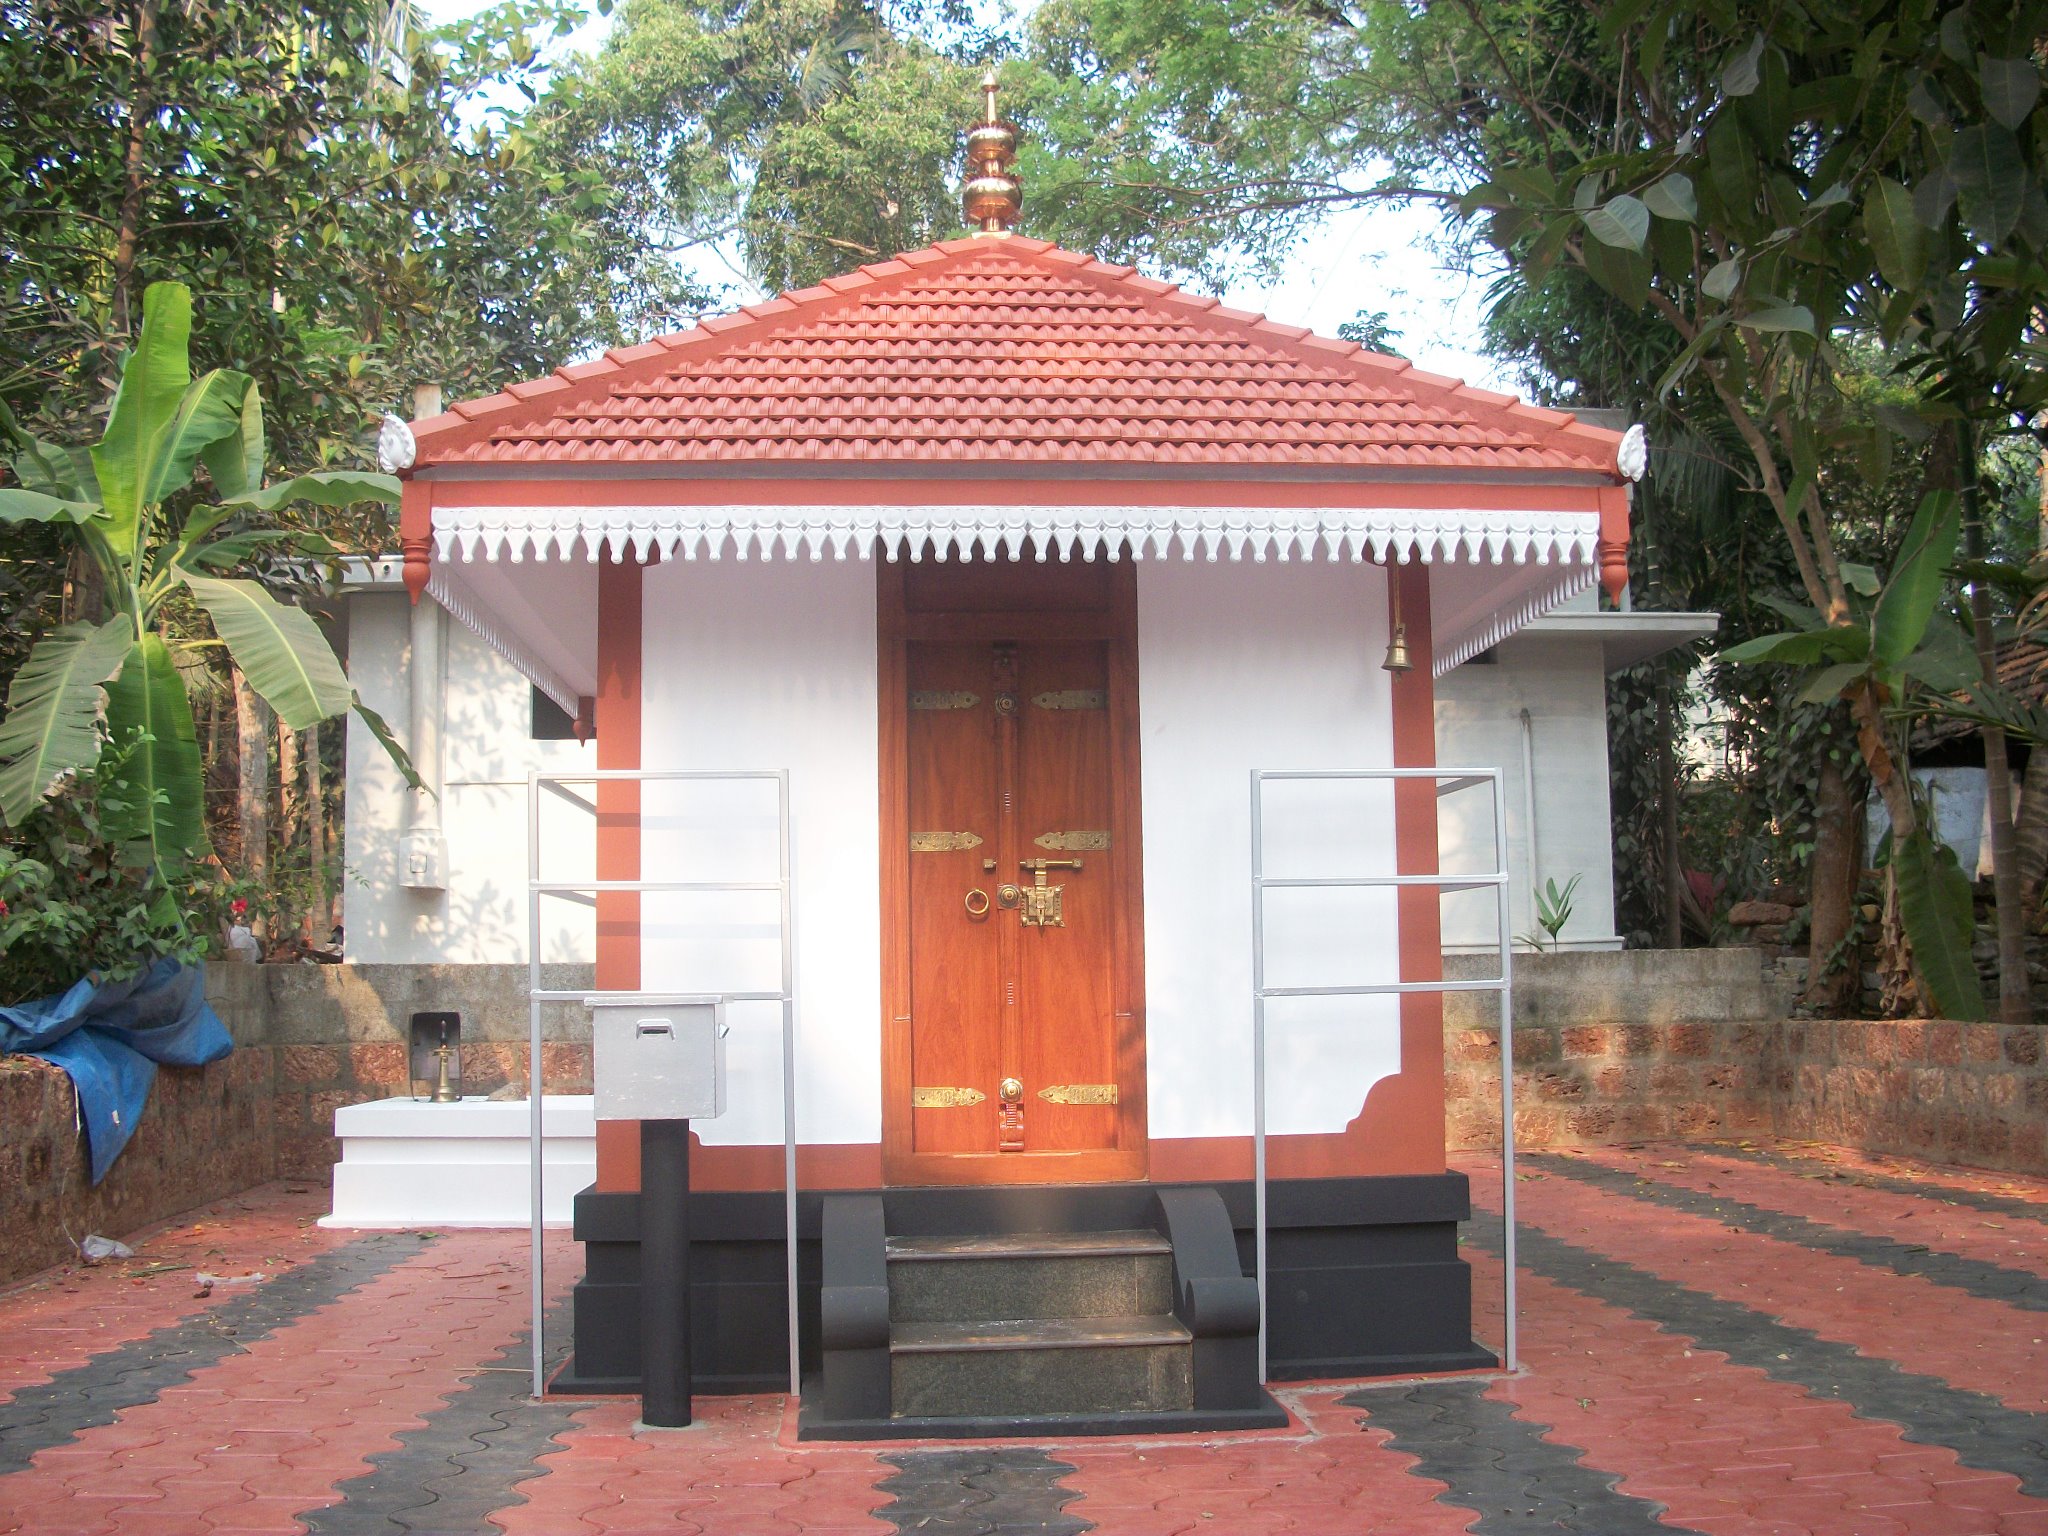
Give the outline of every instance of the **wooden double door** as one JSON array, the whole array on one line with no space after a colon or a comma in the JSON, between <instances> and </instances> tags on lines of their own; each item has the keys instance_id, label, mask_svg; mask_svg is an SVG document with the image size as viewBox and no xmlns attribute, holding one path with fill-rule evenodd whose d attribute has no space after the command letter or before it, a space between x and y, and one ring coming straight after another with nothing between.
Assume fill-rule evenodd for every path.
<instances>
[{"instance_id":1,"label":"wooden double door","mask_svg":"<svg viewBox=\"0 0 2048 1536\"><path fill-rule=\"evenodd\" d=\"M885 571L882 606L885 1004L884 1167L892 1182L1027 1183L1143 1177L1144 1141L1134 610L1127 565L1065 567L1031 561L897 566Z\"/></svg>"}]
</instances>

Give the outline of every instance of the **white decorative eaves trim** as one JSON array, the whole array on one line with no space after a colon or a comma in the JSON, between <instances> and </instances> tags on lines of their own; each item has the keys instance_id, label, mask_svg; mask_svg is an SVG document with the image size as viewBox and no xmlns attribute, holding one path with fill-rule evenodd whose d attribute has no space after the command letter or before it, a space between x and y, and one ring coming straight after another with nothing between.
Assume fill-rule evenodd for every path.
<instances>
[{"instance_id":1,"label":"white decorative eaves trim","mask_svg":"<svg viewBox=\"0 0 2048 1536\"><path fill-rule=\"evenodd\" d=\"M1594 563L1562 567L1554 577L1517 601L1489 613L1481 624L1462 632L1435 640L1432 675L1439 678L1459 665L1513 635L1536 618L1591 586L1598 571Z\"/></svg>"},{"instance_id":2,"label":"white decorative eaves trim","mask_svg":"<svg viewBox=\"0 0 2048 1536\"><path fill-rule=\"evenodd\" d=\"M1027 539L1036 539L1040 557L1095 559L1099 547L1115 560L1126 546L1136 558L1317 559L1546 564L1592 568L1599 531L1598 513L1589 511L1237 508L1134 506L929 506L618 505L581 507L437 507L433 513L439 561L597 560L602 549L615 559L659 553L664 560L856 557L920 558L927 541L938 558L978 546L1017 558Z\"/></svg>"},{"instance_id":3,"label":"white decorative eaves trim","mask_svg":"<svg viewBox=\"0 0 2048 1536\"><path fill-rule=\"evenodd\" d=\"M434 564L425 595L438 603L452 616L461 622L573 718L579 715L580 701L575 689L509 631L500 627L450 563Z\"/></svg>"}]
</instances>

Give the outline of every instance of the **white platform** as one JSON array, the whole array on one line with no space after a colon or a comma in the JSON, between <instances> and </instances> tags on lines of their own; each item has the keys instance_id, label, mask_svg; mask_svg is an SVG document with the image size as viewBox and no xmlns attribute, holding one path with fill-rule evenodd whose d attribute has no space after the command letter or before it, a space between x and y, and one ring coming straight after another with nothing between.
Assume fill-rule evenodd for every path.
<instances>
[{"instance_id":1,"label":"white platform","mask_svg":"<svg viewBox=\"0 0 2048 1536\"><path fill-rule=\"evenodd\" d=\"M343 1156L333 1169L333 1210L318 1223L333 1228L458 1227L526 1227L530 1224L529 1101L472 1097L447 1105L401 1097L342 1107L334 1117ZM568 1226L574 1197L595 1180L595 1121L591 1096L550 1095L543 1098L543 1221L548 1226Z\"/></svg>"}]
</instances>

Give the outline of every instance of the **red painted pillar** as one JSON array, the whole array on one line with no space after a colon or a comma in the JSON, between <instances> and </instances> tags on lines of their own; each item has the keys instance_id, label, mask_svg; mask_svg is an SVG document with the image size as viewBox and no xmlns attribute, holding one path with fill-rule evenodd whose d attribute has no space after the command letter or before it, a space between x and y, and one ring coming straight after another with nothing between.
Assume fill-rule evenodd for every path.
<instances>
[{"instance_id":1,"label":"red painted pillar","mask_svg":"<svg viewBox=\"0 0 2048 1536\"><path fill-rule=\"evenodd\" d=\"M598 766L602 770L642 767L642 645L645 566L629 555L621 562L602 556L598 566L598 690L594 705ZM599 781L596 794L595 877L601 880L641 879L640 834L641 785L628 781ZM595 984L599 990L633 990L640 986L640 898L637 893L615 892L596 896ZM626 1120L597 1122L597 1188L602 1191L636 1191L640 1185L639 1126Z\"/></svg>"}]
</instances>

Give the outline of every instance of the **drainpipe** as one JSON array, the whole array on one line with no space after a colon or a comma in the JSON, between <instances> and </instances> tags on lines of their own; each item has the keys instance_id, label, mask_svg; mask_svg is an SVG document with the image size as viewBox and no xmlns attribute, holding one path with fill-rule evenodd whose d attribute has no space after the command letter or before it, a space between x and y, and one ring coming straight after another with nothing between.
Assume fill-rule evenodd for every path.
<instances>
[{"instance_id":1,"label":"drainpipe","mask_svg":"<svg viewBox=\"0 0 2048 1536\"><path fill-rule=\"evenodd\" d=\"M420 890L445 890L447 853L440 815L442 783L442 724L445 675L443 609L425 593L410 608L410 679L409 753L423 788L408 792L404 831L400 843L400 875L403 886ZM414 420L438 414L442 406L439 386L423 385L415 389Z\"/></svg>"},{"instance_id":2,"label":"drainpipe","mask_svg":"<svg viewBox=\"0 0 2048 1536\"><path fill-rule=\"evenodd\" d=\"M1525 706L1519 712L1522 737L1524 790L1528 821L1527 837L1529 856L1528 892L1529 932L1537 932L1537 893L1540 887L1541 868L1533 727L1530 711Z\"/></svg>"}]
</instances>

